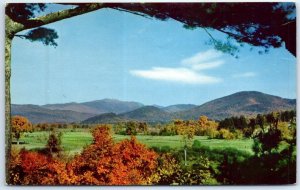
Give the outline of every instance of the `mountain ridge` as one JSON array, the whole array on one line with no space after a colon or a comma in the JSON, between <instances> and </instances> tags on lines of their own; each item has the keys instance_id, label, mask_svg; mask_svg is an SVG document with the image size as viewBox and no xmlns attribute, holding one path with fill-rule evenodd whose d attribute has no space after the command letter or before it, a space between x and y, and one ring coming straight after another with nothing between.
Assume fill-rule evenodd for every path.
<instances>
[{"instance_id":1,"label":"mountain ridge","mask_svg":"<svg viewBox=\"0 0 300 190\"><path fill-rule=\"evenodd\" d=\"M252 115L274 111L284 110L289 109L296 109L296 99L288 99L256 91L243 91L239 92L209 101L201 105L184 112L179 113L183 119L195 119L201 115L205 115L212 119L218 120L226 117L233 116L248 115Z\"/></svg>"},{"instance_id":2,"label":"mountain ridge","mask_svg":"<svg viewBox=\"0 0 300 190\"><path fill-rule=\"evenodd\" d=\"M73 102L62 104L48 104L40 106L31 104L17 105L12 103L12 115L22 115L26 117L34 123L41 122L71 122L96 123L109 122L128 120L139 120L147 122L166 122L175 119L197 119L202 115L206 115L211 119L218 120L223 119L226 117L243 115L247 116L274 111L296 109L296 99L281 98L281 97L268 94L256 91L241 91L229 95L212 100L200 105L188 104L177 104L168 106L150 105L145 105L141 103L132 101L124 101L113 99L103 99L80 103Z\"/></svg>"}]
</instances>

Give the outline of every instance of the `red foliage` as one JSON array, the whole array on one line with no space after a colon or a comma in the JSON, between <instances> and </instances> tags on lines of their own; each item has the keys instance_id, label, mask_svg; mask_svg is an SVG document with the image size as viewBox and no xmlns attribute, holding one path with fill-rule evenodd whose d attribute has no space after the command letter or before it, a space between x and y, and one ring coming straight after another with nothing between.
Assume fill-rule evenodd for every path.
<instances>
[{"instance_id":1,"label":"red foliage","mask_svg":"<svg viewBox=\"0 0 300 190\"><path fill-rule=\"evenodd\" d=\"M72 174L73 184L96 185L119 185L142 184L146 184L148 179L155 169L157 164L156 163L157 156L155 152L149 150L143 145L137 142L136 138L132 137L132 140L125 140L114 145L107 126L100 126L95 129L93 133L94 139L94 143L88 147L68 165L69 173Z\"/></svg>"},{"instance_id":2,"label":"red foliage","mask_svg":"<svg viewBox=\"0 0 300 190\"><path fill-rule=\"evenodd\" d=\"M157 155L155 152L148 149L142 144L138 142L134 136L129 140L125 140L119 143L114 146L112 151L114 152L113 159L112 161L116 167L111 171L110 178L111 179L110 184L128 185L141 184L146 184L149 178L153 173L157 166Z\"/></svg>"},{"instance_id":3,"label":"red foliage","mask_svg":"<svg viewBox=\"0 0 300 190\"><path fill-rule=\"evenodd\" d=\"M106 175L97 172L97 166L100 160L111 157L111 150L113 146L113 142L110 133L110 127L106 125L100 125L93 130L94 143L85 148L81 154L76 156L67 166L69 175L70 175L71 181L72 184L83 185L105 185L108 181Z\"/></svg>"},{"instance_id":4,"label":"red foliage","mask_svg":"<svg viewBox=\"0 0 300 190\"><path fill-rule=\"evenodd\" d=\"M116 144L115 145L110 134L110 128L106 124L98 127L93 131L94 143L85 148L81 154L75 156L73 160L66 164L50 156L36 152L32 152L23 150L15 156L16 158L12 166L13 169L11 174L14 178L13 184L38 185L126 185L147 184L151 175L156 171L157 163L157 155L155 152L148 149L142 144L138 143L135 137L133 137L129 140L125 140Z\"/></svg>"},{"instance_id":5,"label":"red foliage","mask_svg":"<svg viewBox=\"0 0 300 190\"><path fill-rule=\"evenodd\" d=\"M48 185L61 184L65 184L68 182L67 178L68 178L65 172L65 164L57 160L56 160L49 156L36 152L25 151L21 151L20 154L21 162L21 166L24 176L20 179L22 180L22 184L31 185Z\"/></svg>"}]
</instances>

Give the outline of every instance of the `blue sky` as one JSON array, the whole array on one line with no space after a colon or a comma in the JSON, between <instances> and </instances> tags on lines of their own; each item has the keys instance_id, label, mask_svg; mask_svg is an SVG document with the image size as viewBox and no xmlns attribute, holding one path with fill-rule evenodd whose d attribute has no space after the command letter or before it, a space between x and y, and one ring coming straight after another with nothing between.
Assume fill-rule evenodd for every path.
<instances>
[{"instance_id":1,"label":"blue sky","mask_svg":"<svg viewBox=\"0 0 300 190\"><path fill-rule=\"evenodd\" d=\"M203 29L188 30L182 27L181 23L172 20L164 21L149 19L123 12L108 9L104 9L95 12L57 22L46 26L56 30L59 36L57 48L44 46L40 43L33 43L17 38L13 39L12 58L12 74L11 83L12 103L21 104L40 104L75 102L82 102L107 98L112 98L121 100L136 101L146 104L168 105L182 103L201 104L214 99L240 91L254 90L287 98L296 98L296 59L285 48L271 49L269 53L258 55L259 48L254 48L251 52L249 46L241 47L238 59L214 50L212 46L205 43L210 39ZM214 38L223 39L227 36L218 32L210 31Z\"/></svg>"}]
</instances>

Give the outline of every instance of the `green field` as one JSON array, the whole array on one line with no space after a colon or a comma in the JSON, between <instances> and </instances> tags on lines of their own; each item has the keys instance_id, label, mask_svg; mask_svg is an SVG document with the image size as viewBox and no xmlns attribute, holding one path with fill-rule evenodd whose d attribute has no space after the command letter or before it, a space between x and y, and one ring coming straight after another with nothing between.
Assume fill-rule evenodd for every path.
<instances>
[{"instance_id":1,"label":"green field","mask_svg":"<svg viewBox=\"0 0 300 190\"><path fill-rule=\"evenodd\" d=\"M92 137L91 133L87 130L82 129L75 131L64 131L62 138L62 144L63 150L67 153L71 154L78 153L82 150L84 146L89 145L92 141ZM235 140L211 139L209 139L205 136L195 136L193 140L199 140L203 146L208 146L213 149L234 148L252 153L252 148L253 140L249 139ZM138 140L149 147L159 147L168 146L173 149L180 149L184 146L180 136L158 136L138 135L137 138ZM49 132L42 131L44 132L38 132L26 133L21 137L20 141L24 141L26 144L18 145L13 146L24 147L27 149L34 149L41 148L45 147L48 138ZM113 139L118 142L131 136L117 135L113 135Z\"/></svg>"}]
</instances>

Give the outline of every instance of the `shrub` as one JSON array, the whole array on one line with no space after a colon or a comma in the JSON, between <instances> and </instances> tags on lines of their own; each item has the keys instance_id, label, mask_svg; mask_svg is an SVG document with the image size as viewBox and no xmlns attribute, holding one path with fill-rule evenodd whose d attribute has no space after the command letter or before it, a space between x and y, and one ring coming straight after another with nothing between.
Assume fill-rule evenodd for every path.
<instances>
[{"instance_id":1,"label":"shrub","mask_svg":"<svg viewBox=\"0 0 300 190\"><path fill-rule=\"evenodd\" d=\"M150 134L152 136L158 136L159 134L159 133L155 131L151 131Z\"/></svg>"},{"instance_id":2,"label":"shrub","mask_svg":"<svg viewBox=\"0 0 300 190\"><path fill-rule=\"evenodd\" d=\"M234 134L232 133L227 129L220 129L219 134L218 138L219 137L221 139L226 139L227 140L234 139Z\"/></svg>"},{"instance_id":3,"label":"shrub","mask_svg":"<svg viewBox=\"0 0 300 190\"><path fill-rule=\"evenodd\" d=\"M202 146L200 141L198 140L194 140L192 147L193 150L198 151L200 150L201 146Z\"/></svg>"},{"instance_id":4,"label":"shrub","mask_svg":"<svg viewBox=\"0 0 300 190\"><path fill-rule=\"evenodd\" d=\"M207 130L207 134L209 138L209 139L213 139L218 137L219 135L219 131L214 128L210 128Z\"/></svg>"},{"instance_id":5,"label":"shrub","mask_svg":"<svg viewBox=\"0 0 300 190\"><path fill-rule=\"evenodd\" d=\"M242 139L244 136L242 131L237 129L237 131L236 129L234 133L235 139Z\"/></svg>"}]
</instances>

